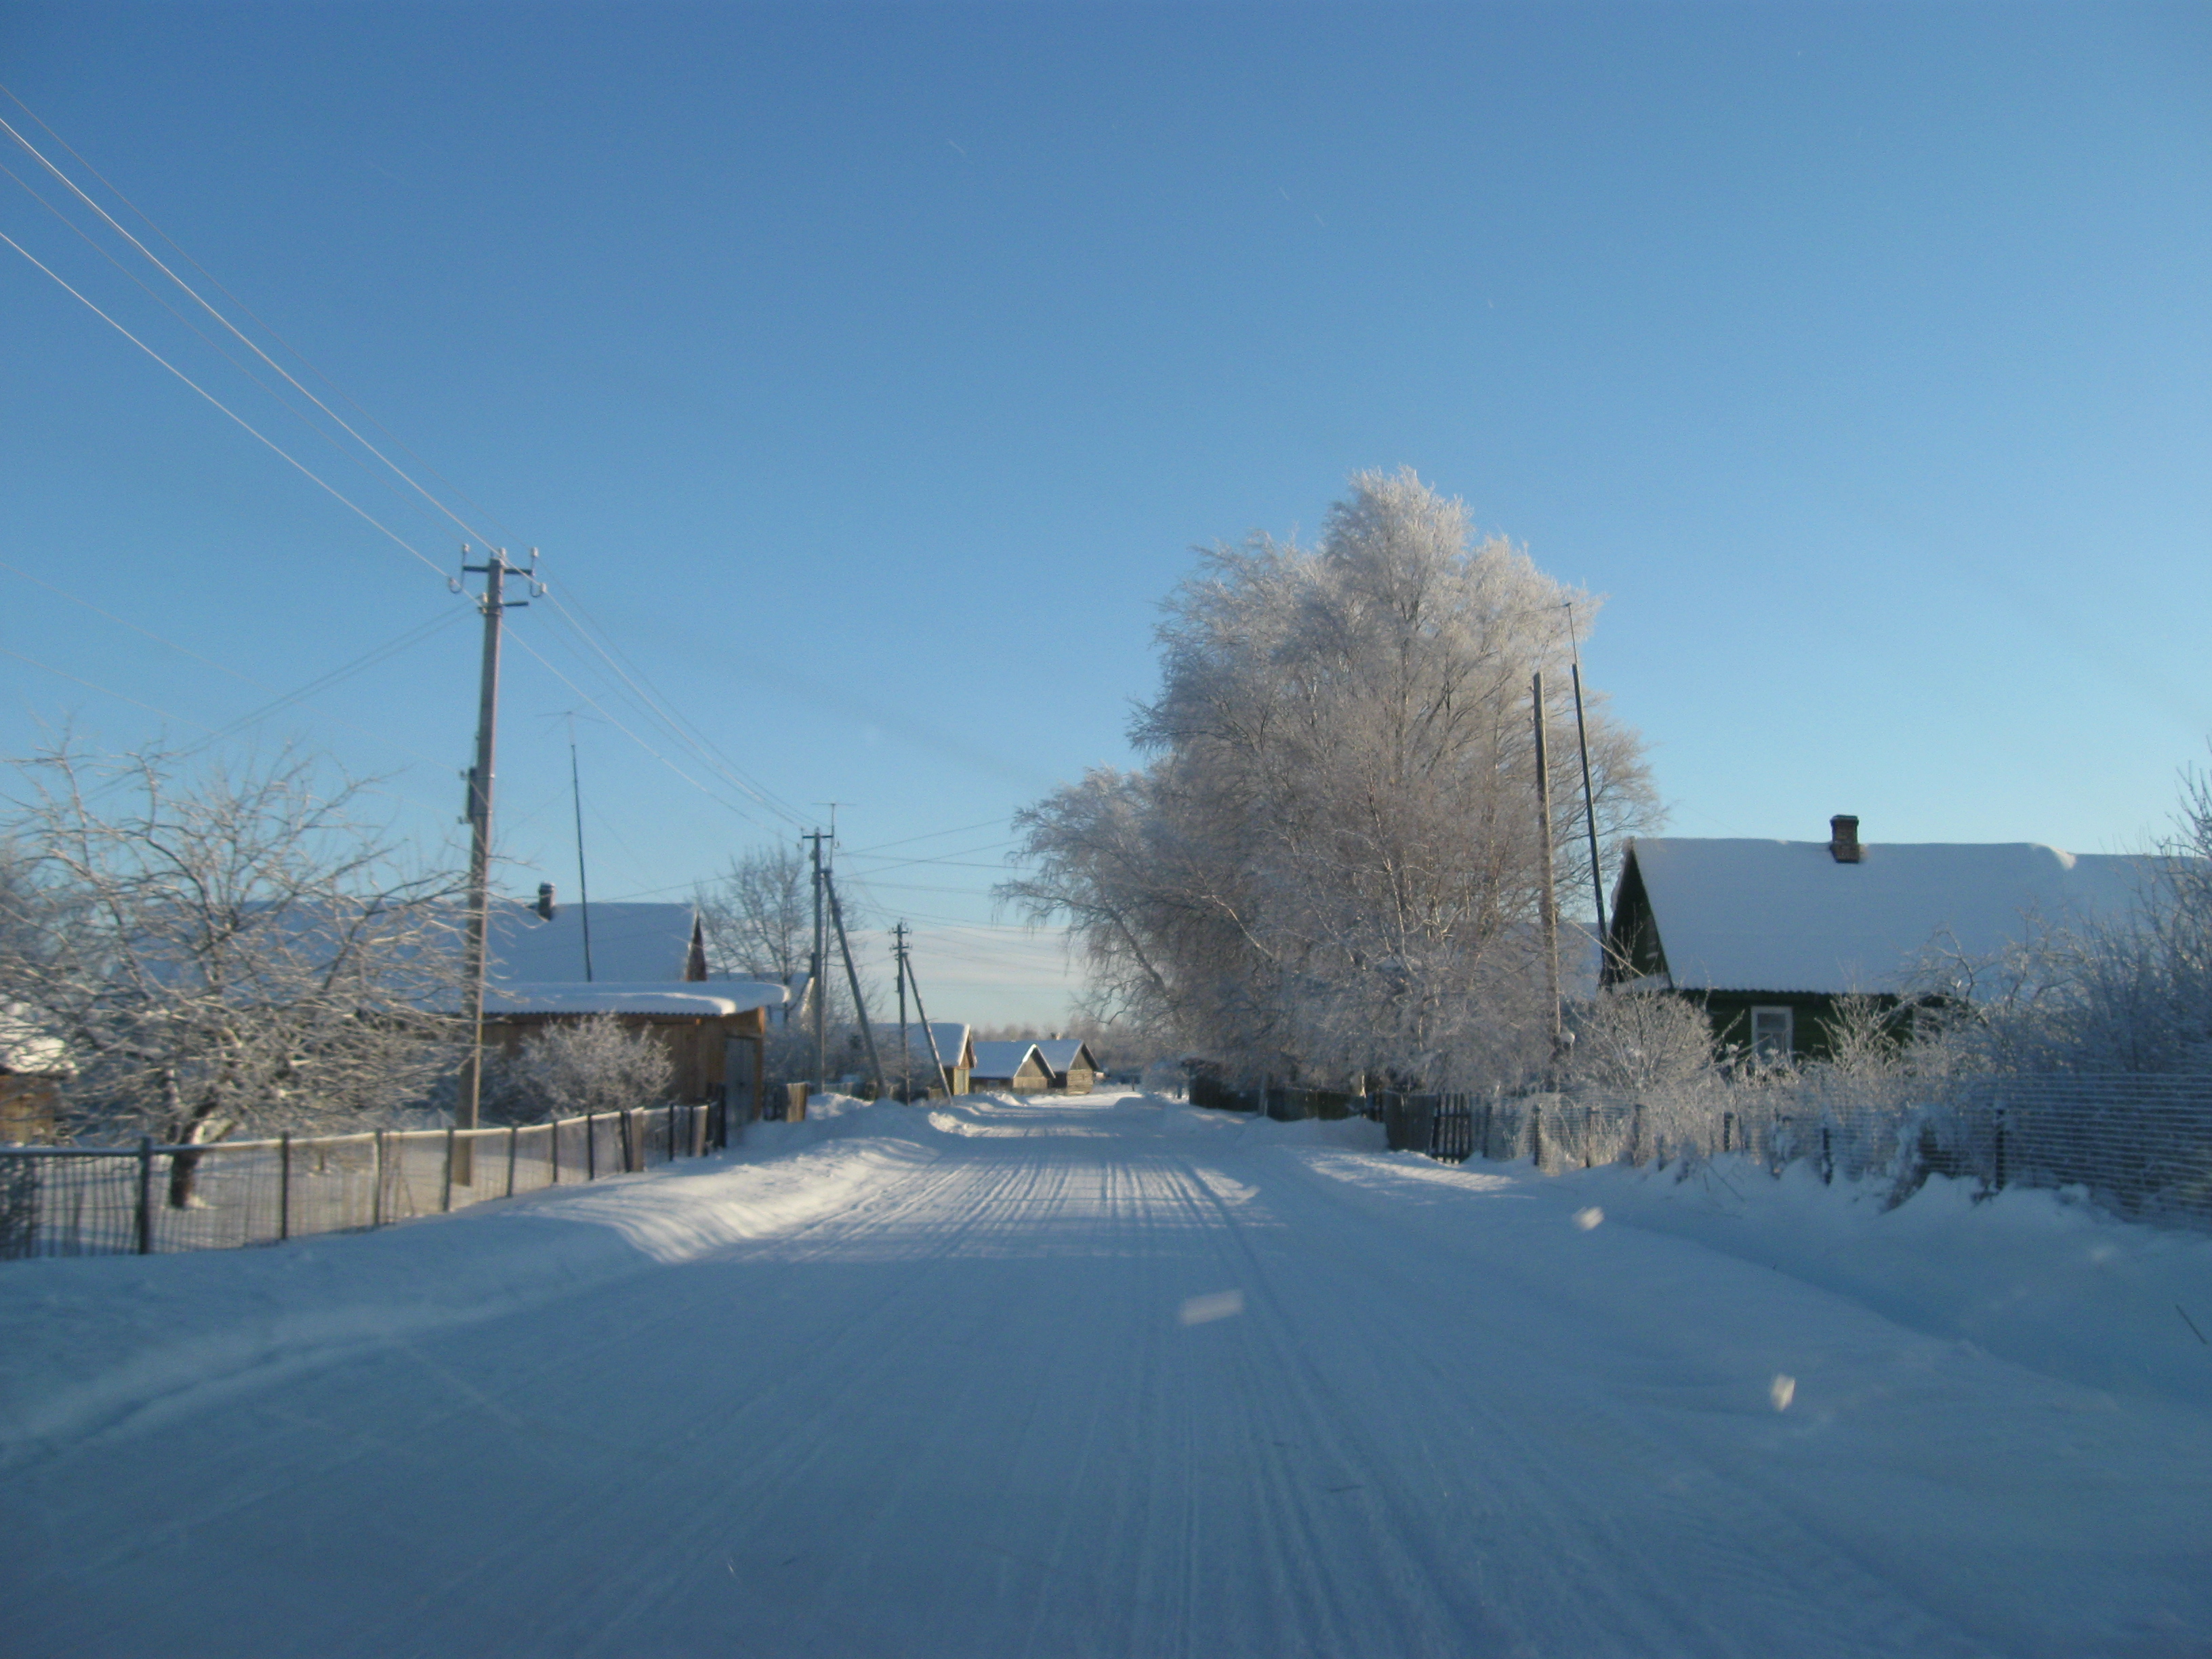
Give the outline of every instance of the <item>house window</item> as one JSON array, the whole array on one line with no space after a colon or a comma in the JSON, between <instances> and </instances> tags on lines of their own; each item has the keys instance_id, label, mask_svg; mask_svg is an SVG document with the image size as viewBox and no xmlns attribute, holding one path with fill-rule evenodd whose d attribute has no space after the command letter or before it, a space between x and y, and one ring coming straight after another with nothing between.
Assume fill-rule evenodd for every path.
<instances>
[{"instance_id":1,"label":"house window","mask_svg":"<svg viewBox=\"0 0 2212 1659\"><path fill-rule=\"evenodd\" d=\"M1786 1006L1754 1006L1750 1010L1752 1027L1752 1049L1754 1059L1762 1064L1780 1065L1790 1063L1794 1050L1793 1011Z\"/></svg>"}]
</instances>

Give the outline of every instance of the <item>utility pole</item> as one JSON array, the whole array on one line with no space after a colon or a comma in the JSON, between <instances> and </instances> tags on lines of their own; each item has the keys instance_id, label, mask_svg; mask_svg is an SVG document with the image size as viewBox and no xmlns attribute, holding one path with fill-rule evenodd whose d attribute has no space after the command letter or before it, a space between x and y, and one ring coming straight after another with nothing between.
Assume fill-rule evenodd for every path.
<instances>
[{"instance_id":1,"label":"utility pole","mask_svg":"<svg viewBox=\"0 0 2212 1659\"><path fill-rule=\"evenodd\" d=\"M1585 724L1578 660L1571 665L1585 805L1585 817L1591 868L1591 878L1596 933L1602 954L1608 947L1606 911Z\"/></svg>"},{"instance_id":2,"label":"utility pole","mask_svg":"<svg viewBox=\"0 0 2212 1659\"><path fill-rule=\"evenodd\" d=\"M914 975L910 957L908 953L904 958L905 971L914 993L916 1012L927 1038L933 1061L938 1071L939 1083L950 1097L951 1091L952 1078L945 1066L937 1043L933 1027L929 1021L922 1000L917 979Z\"/></svg>"},{"instance_id":3,"label":"utility pole","mask_svg":"<svg viewBox=\"0 0 2212 1659\"><path fill-rule=\"evenodd\" d=\"M574 805L575 830L579 867L580 917L586 983L592 982L594 979L589 923L588 891L580 804L580 791L574 714L573 709L568 719L572 765L572 796Z\"/></svg>"},{"instance_id":4,"label":"utility pole","mask_svg":"<svg viewBox=\"0 0 2212 1659\"><path fill-rule=\"evenodd\" d=\"M814 1030L816 1054L815 1088L826 1091L826 1050L825 998L823 979L825 955L823 890L823 842L827 837L824 831L808 831L799 838L811 842L813 900L813 945L810 968L809 991L813 999Z\"/></svg>"},{"instance_id":5,"label":"utility pole","mask_svg":"<svg viewBox=\"0 0 2212 1659\"><path fill-rule=\"evenodd\" d=\"M463 573L485 575L485 589L478 602L484 624L480 670L479 710L474 765L468 775L467 819L471 830L465 963L466 983L465 1012L470 1026L455 1109L455 1129L477 1127L482 1081L482 1031L489 930L489 867L491 854L494 770L501 638L504 608L521 608L528 603L503 599L503 578L511 574L531 580L535 592L535 549L528 568L510 565L503 550L488 549L484 564L467 564L465 547ZM453 1178L457 1184L472 1185L471 1143L459 1143L454 1147Z\"/></svg>"},{"instance_id":6,"label":"utility pole","mask_svg":"<svg viewBox=\"0 0 2212 1659\"><path fill-rule=\"evenodd\" d=\"M824 883L856 1016L865 1043L879 1099L888 1091L872 1030L860 989L833 879L825 872Z\"/></svg>"},{"instance_id":7,"label":"utility pole","mask_svg":"<svg viewBox=\"0 0 2212 1659\"><path fill-rule=\"evenodd\" d=\"M1558 1060L1562 1034L1557 908L1553 867L1553 817L1547 757L1546 708L1541 670L1534 674L1532 689L1535 777L1540 846L1541 894L1541 922L1546 988L1548 1003L1553 1064Z\"/></svg>"},{"instance_id":8,"label":"utility pole","mask_svg":"<svg viewBox=\"0 0 2212 1659\"><path fill-rule=\"evenodd\" d=\"M911 1050L907 1017L906 952L905 938L908 929L902 919L895 925L893 953L899 1014L900 1049L902 1060L902 1100L911 1102Z\"/></svg>"}]
</instances>

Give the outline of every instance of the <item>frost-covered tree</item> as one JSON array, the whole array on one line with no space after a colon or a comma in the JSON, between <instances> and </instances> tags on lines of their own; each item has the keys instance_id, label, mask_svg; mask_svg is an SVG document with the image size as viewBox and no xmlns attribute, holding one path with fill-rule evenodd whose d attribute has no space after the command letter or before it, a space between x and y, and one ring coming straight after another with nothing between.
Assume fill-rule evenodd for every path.
<instances>
[{"instance_id":1,"label":"frost-covered tree","mask_svg":"<svg viewBox=\"0 0 2212 1659\"><path fill-rule=\"evenodd\" d=\"M1537 962L1543 832L1535 805L1530 676L1565 685L1573 630L1587 628L1595 605L1545 575L1503 538L1477 536L1465 508L1404 473L1358 473L1312 549L1257 535L1240 547L1217 546L1165 605L1161 692L1137 712L1131 736L1152 761L1139 773L1097 769L1017 816L1030 872L1000 890L1036 919L1065 918L1082 939L1105 1012L1124 1010L1250 1074L1460 1085L1517 1074L1541 1054L1548 1033ZM1637 738L1593 698L1589 726L1600 837L1607 843L1652 817L1654 805ZM1550 836L1570 902L1585 856L1580 793L1559 777ZM1559 702L1547 723L1554 756L1575 754L1571 709Z\"/></svg>"},{"instance_id":2,"label":"frost-covered tree","mask_svg":"<svg viewBox=\"0 0 2212 1659\"><path fill-rule=\"evenodd\" d=\"M495 1121L522 1123L653 1106L665 1099L675 1079L674 1063L666 1048L648 1031L627 1027L614 1016L604 1014L547 1026L526 1037L514 1053L501 1057L489 1071L488 1115Z\"/></svg>"},{"instance_id":3,"label":"frost-covered tree","mask_svg":"<svg viewBox=\"0 0 2212 1659\"><path fill-rule=\"evenodd\" d=\"M66 744L15 764L21 787L8 804L3 832L9 849L0 1002L65 1049L73 1076L64 1098L70 1128L105 1139L142 1132L176 1146L210 1142L242 1131L326 1127L371 1121L417 1102L460 1053L455 1007L461 962L449 874L410 875L363 813L366 787L295 753L258 765L188 767L184 756L159 746L120 757L90 755ZM191 1164L178 1158L172 1199L189 1197Z\"/></svg>"},{"instance_id":4,"label":"frost-covered tree","mask_svg":"<svg viewBox=\"0 0 2212 1659\"><path fill-rule=\"evenodd\" d=\"M2170 1073L2212 1072L2212 776L2193 771L2185 775L2174 833L2142 862L2142 885L2128 914L2087 922L2031 918L2024 939L1996 958L1976 961L1942 956L1930 963L1917 988L1948 1013L1929 1022L1961 1063L2004 1071Z\"/></svg>"},{"instance_id":5,"label":"frost-covered tree","mask_svg":"<svg viewBox=\"0 0 2212 1659\"><path fill-rule=\"evenodd\" d=\"M808 860L793 846L781 845L755 849L732 859L722 875L700 885L696 896L710 960L717 975L750 975L781 981L805 969L811 945L811 895Z\"/></svg>"}]
</instances>

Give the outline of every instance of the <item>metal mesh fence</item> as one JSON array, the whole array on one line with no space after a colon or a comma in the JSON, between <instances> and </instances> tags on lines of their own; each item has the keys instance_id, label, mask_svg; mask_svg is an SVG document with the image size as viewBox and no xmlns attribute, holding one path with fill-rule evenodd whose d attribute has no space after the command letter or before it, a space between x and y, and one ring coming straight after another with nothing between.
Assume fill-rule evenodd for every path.
<instances>
[{"instance_id":1,"label":"metal mesh fence","mask_svg":"<svg viewBox=\"0 0 2212 1659\"><path fill-rule=\"evenodd\" d=\"M158 1253L238 1247L378 1226L546 1188L594 1180L710 1152L723 1144L724 1127L718 1105L678 1105L508 1127L370 1133L165 1147L146 1141L135 1147L0 1146L0 1258Z\"/></svg>"},{"instance_id":2,"label":"metal mesh fence","mask_svg":"<svg viewBox=\"0 0 2212 1659\"><path fill-rule=\"evenodd\" d=\"M1784 1076L1755 1082L1718 1082L1638 1095L1581 1091L1506 1095L1379 1094L1357 1109L1382 1122L1393 1149L1421 1151L1443 1160L1529 1158L1547 1173L1613 1162L1643 1165L1739 1154L1778 1172L1789 1163L1810 1163L1826 1180L1887 1180L1902 1199L1933 1173L1975 1180L1990 1193L2011 1186L2078 1188L2104 1207L2134 1218L2212 1227L2212 1076L2037 1076L1847 1081L1827 1076Z\"/></svg>"}]
</instances>

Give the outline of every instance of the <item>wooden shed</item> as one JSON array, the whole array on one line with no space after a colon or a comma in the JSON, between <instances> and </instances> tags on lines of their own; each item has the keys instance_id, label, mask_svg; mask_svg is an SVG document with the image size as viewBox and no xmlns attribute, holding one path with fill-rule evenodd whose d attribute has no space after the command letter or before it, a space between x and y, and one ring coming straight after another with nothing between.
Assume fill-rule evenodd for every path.
<instances>
[{"instance_id":1,"label":"wooden shed","mask_svg":"<svg viewBox=\"0 0 2212 1659\"><path fill-rule=\"evenodd\" d=\"M997 1089L1018 1092L1041 1092L1051 1087L1051 1075L1035 1042L1024 1041L974 1042L975 1066L971 1083L978 1090Z\"/></svg>"},{"instance_id":2,"label":"wooden shed","mask_svg":"<svg viewBox=\"0 0 2212 1659\"><path fill-rule=\"evenodd\" d=\"M0 1144L46 1143L57 1139L62 1088L69 1074L66 1052L62 1042L41 1034L38 1026L20 1009L0 1010Z\"/></svg>"},{"instance_id":3,"label":"wooden shed","mask_svg":"<svg viewBox=\"0 0 2212 1659\"><path fill-rule=\"evenodd\" d=\"M1054 1038L1039 1041L1036 1046L1049 1075L1052 1090L1071 1093L1091 1093L1101 1070L1096 1059L1081 1039Z\"/></svg>"},{"instance_id":4,"label":"wooden shed","mask_svg":"<svg viewBox=\"0 0 2212 1659\"><path fill-rule=\"evenodd\" d=\"M764 1082L763 1044L770 1008L781 1006L787 994L782 985L744 981L707 981L647 984L507 984L485 992L484 1045L512 1054L534 1030L608 1014L626 1026L649 1031L666 1049L674 1065L674 1098L688 1103L727 1099L744 1121L757 1115Z\"/></svg>"}]
</instances>

